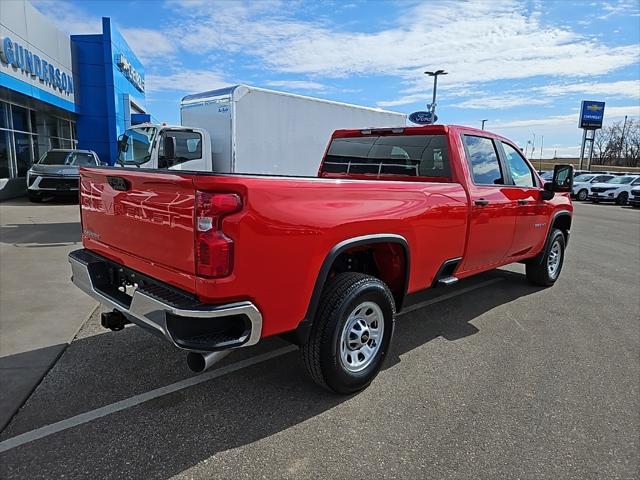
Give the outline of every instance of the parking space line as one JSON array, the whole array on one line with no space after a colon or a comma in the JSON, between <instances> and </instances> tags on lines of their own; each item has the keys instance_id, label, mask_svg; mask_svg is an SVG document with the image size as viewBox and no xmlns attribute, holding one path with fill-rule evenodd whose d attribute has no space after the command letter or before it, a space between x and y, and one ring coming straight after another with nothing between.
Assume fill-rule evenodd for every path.
<instances>
[{"instance_id":1,"label":"parking space line","mask_svg":"<svg viewBox=\"0 0 640 480\"><path fill-rule=\"evenodd\" d=\"M48 436L92 421L97 419L129 408L159 397L182 390L245 368L286 354L299 349L294 345L290 345L253 357L162 387L107 405L31 431L24 433L0 442L0 453ZM496 278L452 292L434 298L417 304L404 310L402 314L408 313L417 309L456 297L477 289L502 281L502 278Z\"/></svg>"},{"instance_id":2,"label":"parking space line","mask_svg":"<svg viewBox=\"0 0 640 480\"><path fill-rule=\"evenodd\" d=\"M202 374L119 401L100 408L83 413L75 416L16 436L0 442L0 453L1 453L29 442L40 439L65 430L140 404L147 401L193 386L242 369L295 351L298 347L294 345L284 347L219 368Z\"/></svg>"}]
</instances>

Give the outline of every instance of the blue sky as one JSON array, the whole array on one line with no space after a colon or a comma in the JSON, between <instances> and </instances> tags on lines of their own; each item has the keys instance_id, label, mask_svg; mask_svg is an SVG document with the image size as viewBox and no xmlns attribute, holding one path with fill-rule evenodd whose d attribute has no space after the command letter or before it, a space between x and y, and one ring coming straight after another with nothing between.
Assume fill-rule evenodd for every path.
<instances>
[{"instance_id":1,"label":"blue sky","mask_svg":"<svg viewBox=\"0 0 640 480\"><path fill-rule=\"evenodd\" d=\"M480 126L480 119L488 119L486 128L510 137L522 146L536 134L535 158L539 158L541 139L544 135L544 156L578 156L581 133L577 127L577 113L581 99L606 101L605 123L621 120L626 115L637 119L640 115L640 1L618 0L592 2L495 0L379 1L284 1L274 0L240 1L182 0L152 1L35 0L34 5L59 24L60 28L73 34L100 32L100 16L111 17L145 65L148 109L158 120L179 123L179 99L186 94L242 83L408 113L425 108L431 97L431 81L422 72L443 67L450 73L439 80L438 107L439 122Z\"/></svg>"}]
</instances>

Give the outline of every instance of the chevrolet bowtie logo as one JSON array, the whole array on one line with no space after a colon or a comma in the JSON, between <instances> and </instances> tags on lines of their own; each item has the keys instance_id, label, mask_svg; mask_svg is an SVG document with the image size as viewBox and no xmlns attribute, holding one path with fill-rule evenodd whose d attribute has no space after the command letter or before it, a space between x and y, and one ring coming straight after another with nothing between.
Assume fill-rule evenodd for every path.
<instances>
[{"instance_id":1,"label":"chevrolet bowtie logo","mask_svg":"<svg viewBox=\"0 0 640 480\"><path fill-rule=\"evenodd\" d=\"M599 105L587 105L586 108L588 110L595 112L599 111L603 109L603 107Z\"/></svg>"}]
</instances>

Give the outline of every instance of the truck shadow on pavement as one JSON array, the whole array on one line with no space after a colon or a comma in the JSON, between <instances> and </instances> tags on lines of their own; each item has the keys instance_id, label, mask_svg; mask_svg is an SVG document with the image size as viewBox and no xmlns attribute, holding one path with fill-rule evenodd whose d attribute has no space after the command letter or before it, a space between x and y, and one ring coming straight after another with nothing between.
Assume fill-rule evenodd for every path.
<instances>
[{"instance_id":1,"label":"truck shadow on pavement","mask_svg":"<svg viewBox=\"0 0 640 480\"><path fill-rule=\"evenodd\" d=\"M72 244L81 242L81 228L79 222L64 222L62 223L46 223L8 224L0 227L0 242L16 246L29 248Z\"/></svg>"},{"instance_id":2,"label":"truck shadow on pavement","mask_svg":"<svg viewBox=\"0 0 640 480\"><path fill-rule=\"evenodd\" d=\"M236 458L237 465L242 465L242 452L231 450L239 447L256 448L250 444L287 430L314 431L324 425L324 420L316 417L336 408L359 411L369 398L377 398L387 376L399 373L383 371L369 389L351 397L339 396L322 390L307 378L296 351L161 397L13 449L1 455L2 478L169 478L222 452L227 460ZM1 437L5 439L188 377L183 353L137 328L127 328L122 332L99 334L75 340ZM540 290L527 283L523 275L499 269L462 282L460 286L433 292L437 296L497 278L501 281L398 317L392 346L384 370L390 369L402 362L403 355L440 337L453 342L480 332L483 325L471 323L485 312ZM222 362L230 363L287 345L281 339L270 339L250 349L235 352ZM282 439L277 444L283 449L295 449L290 440ZM423 383L429 372L416 372ZM512 328L507 318L499 328ZM217 470L210 460L211 473Z\"/></svg>"}]
</instances>

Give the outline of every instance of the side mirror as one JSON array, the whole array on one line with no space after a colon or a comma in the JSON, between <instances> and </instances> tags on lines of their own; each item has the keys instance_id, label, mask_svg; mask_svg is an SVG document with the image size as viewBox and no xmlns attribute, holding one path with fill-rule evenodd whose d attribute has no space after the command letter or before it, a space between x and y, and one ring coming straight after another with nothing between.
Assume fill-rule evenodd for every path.
<instances>
[{"instance_id":1,"label":"side mirror","mask_svg":"<svg viewBox=\"0 0 640 480\"><path fill-rule=\"evenodd\" d=\"M119 136L117 144L118 144L118 151L121 152L127 152L129 145L128 146L128 141L129 137L125 134L121 134L123 135Z\"/></svg>"},{"instance_id":2,"label":"side mirror","mask_svg":"<svg viewBox=\"0 0 640 480\"><path fill-rule=\"evenodd\" d=\"M556 165L554 168L554 173L552 181L553 191L556 192L571 192L573 184L574 169L572 165Z\"/></svg>"},{"instance_id":3,"label":"side mirror","mask_svg":"<svg viewBox=\"0 0 640 480\"><path fill-rule=\"evenodd\" d=\"M172 136L165 135L163 141L163 156L165 160L172 160L175 158L176 144L176 138Z\"/></svg>"},{"instance_id":4,"label":"side mirror","mask_svg":"<svg viewBox=\"0 0 640 480\"><path fill-rule=\"evenodd\" d=\"M105 166L109 166L109 164L107 162L101 161L100 160L99 165L104 167Z\"/></svg>"},{"instance_id":5,"label":"side mirror","mask_svg":"<svg viewBox=\"0 0 640 480\"><path fill-rule=\"evenodd\" d=\"M571 192L573 184L573 173L574 169L572 165L555 165L552 181L544 183L542 194L542 200L551 200L556 192L561 193Z\"/></svg>"}]
</instances>

